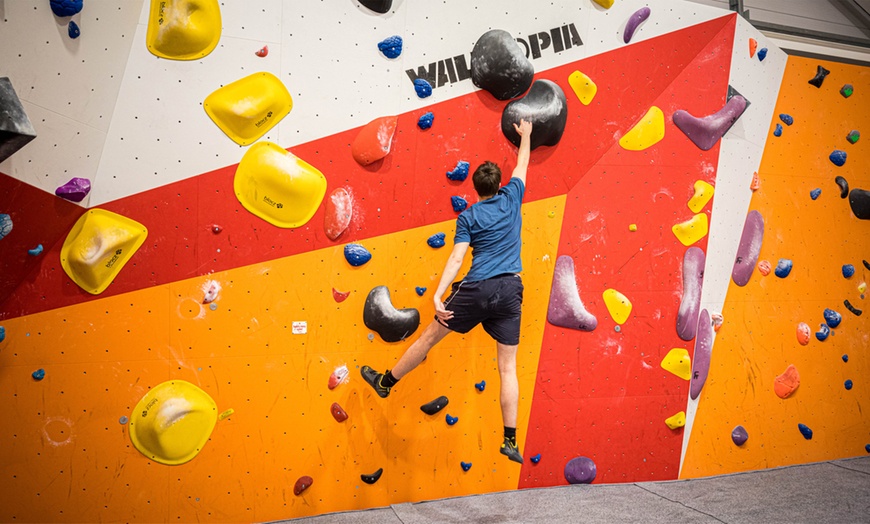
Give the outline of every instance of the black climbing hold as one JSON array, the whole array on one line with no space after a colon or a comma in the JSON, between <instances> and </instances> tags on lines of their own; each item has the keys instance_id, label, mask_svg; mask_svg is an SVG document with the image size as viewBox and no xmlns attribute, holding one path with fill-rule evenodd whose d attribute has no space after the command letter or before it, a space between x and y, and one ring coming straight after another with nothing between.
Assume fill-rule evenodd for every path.
<instances>
[{"instance_id":1,"label":"black climbing hold","mask_svg":"<svg viewBox=\"0 0 870 524\"><path fill-rule=\"evenodd\" d=\"M419 310L412 308L397 310L391 303L389 289L385 286L377 286L371 290L365 301L363 317L365 326L378 333L385 342L397 342L403 340L415 332L420 322Z\"/></svg>"},{"instance_id":2,"label":"black climbing hold","mask_svg":"<svg viewBox=\"0 0 870 524\"><path fill-rule=\"evenodd\" d=\"M517 42L506 30L494 29L483 34L476 42L471 53L471 74L474 85L486 90L499 100L507 100L515 97L526 91L532 83L534 72L534 68Z\"/></svg>"},{"instance_id":3,"label":"black climbing hold","mask_svg":"<svg viewBox=\"0 0 870 524\"><path fill-rule=\"evenodd\" d=\"M420 407L421 411L429 415L433 415L436 414L449 404L449 399L445 396L441 396L421 406Z\"/></svg>"},{"instance_id":4,"label":"black climbing hold","mask_svg":"<svg viewBox=\"0 0 870 524\"><path fill-rule=\"evenodd\" d=\"M856 188L849 193L849 202L852 212L858 219L865 220L870 220L870 191L862 189ZM864 265L870 270L870 266L866 261L864 261Z\"/></svg>"},{"instance_id":5,"label":"black climbing hold","mask_svg":"<svg viewBox=\"0 0 870 524\"><path fill-rule=\"evenodd\" d=\"M825 77L831 72L820 65L817 65L817 71L815 77L808 81L808 83L820 89L825 78Z\"/></svg>"},{"instance_id":6,"label":"black climbing hold","mask_svg":"<svg viewBox=\"0 0 870 524\"><path fill-rule=\"evenodd\" d=\"M365 475L367 474L362 474L361 477L362 481L368 484L373 484L377 482L380 478L383 472L383 468L379 468L378 470L371 474Z\"/></svg>"},{"instance_id":7,"label":"black climbing hold","mask_svg":"<svg viewBox=\"0 0 870 524\"><path fill-rule=\"evenodd\" d=\"M866 269L870 270L870 262L869 262L866 260L862 260L862 262Z\"/></svg>"},{"instance_id":8,"label":"black climbing hold","mask_svg":"<svg viewBox=\"0 0 870 524\"><path fill-rule=\"evenodd\" d=\"M827 326L833 329L838 327L842 320L842 315L832 309L826 308L823 313Z\"/></svg>"},{"instance_id":9,"label":"black climbing hold","mask_svg":"<svg viewBox=\"0 0 870 524\"><path fill-rule=\"evenodd\" d=\"M844 299L844 306L851 312L857 316L859 316L864 312L861 310L856 308L852 305L851 304L847 298L845 301Z\"/></svg>"},{"instance_id":10,"label":"black climbing hold","mask_svg":"<svg viewBox=\"0 0 870 524\"><path fill-rule=\"evenodd\" d=\"M530 139L530 148L533 150L541 145L554 146L560 141L567 122L567 102L563 90L556 84L549 80L536 80L526 95L522 98L508 103L503 112L501 122L502 132L510 142L519 147L521 138L514 128L514 124L519 124L521 119L527 120L533 124L533 129Z\"/></svg>"},{"instance_id":11,"label":"black climbing hold","mask_svg":"<svg viewBox=\"0 0 870 524\"><path fill-rule=\"evenodd\" d=\"M839 186L840 190L840 197L844 199L848 196L849 192L849 186L848 182L845 178L841 176L837 176L835 179L835 183Z\"/></svg>"},{"instance_id":12,"label":"black climbing hold","mask_svg":"<svg viewBox=\"0 0 870 524\"><path fill-rule=\"evenodd\" d=\"M392 5L392 0L359 0L361 5L375 12L382 14L387 13L391 9Z\"/></svg>"}]
</instances>

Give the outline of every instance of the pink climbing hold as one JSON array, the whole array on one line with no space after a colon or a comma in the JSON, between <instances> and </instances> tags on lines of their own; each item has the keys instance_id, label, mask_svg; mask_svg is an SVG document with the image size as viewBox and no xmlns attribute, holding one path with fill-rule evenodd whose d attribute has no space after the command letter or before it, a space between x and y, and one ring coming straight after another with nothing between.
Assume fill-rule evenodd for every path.
<instances>
[{"instance_id":1,"label":"pink climbing hold","mask_svg":"<svg viewBox=\"0 0 870 524\"><path fill-rule=\"evenodd\" d=\"M343 188L336 188L330 195L325 204L324 223L325 232L328 238L333 241L339 238L349 226L352 216L353 209L351 195Z\"/></svg>"},{"instance_id":2,"label":"pink climbing hold","mask_svg":"<svg viewBox=\"0 0 870 524\"><path fill-rule=\"evenodd\" d=\"M694 354L692 361L693 368L690 386L690 396L692 400L697 399L703 387L709 372L713 338L713 329L710 317L706 309L701 311L698 321L698 327L697 336L695 341Z\"/></svg>"},{"instance_id":3,"label":"pink climbing hold","mask_svg":"<svg viewBox=\"0 0 870 524\"><path fill-rule=\"evenodd\" d=\"M684 253L682 278L683 288L679 309L677 314L676 327L678 336L685 341L692 340L696 334L705 266L705 253L699 247L691 247Z\"/></svg>"},{"instance_id":4,"label":"pink climbing hold","mask_svg":"<svg viewBox=\"0 0 870 524\"><path fill-rule=\"evenodd\" d=\"M696 117L683 110L676 111L673 115L673 122L686 136L702 150L706 151L712 148L732 126L743 113L748 106L746 99L739 95L735 95L727 102L723 108L711 115L704 117Z\"/></svg>"},{"instance_id":5,"label":"pink climbing hold","mask_svg":"<svg viewBox=\"0 0 870 524\"><path fill-rule=\"evenodd\" d=\"M597 318L587 311L580 298L575 278L574 263L570 256L563 255L558 257L555 266L551 291L547 314L547 319L551 324L561 327L585 331L592 331L598 326Z\"/></svg>"},{"instance_id":6,"label":"pink climbing hold","mask_svg":"<svg viewBox=\"0 0 870 524\"><path fill-rule=\"evenodd\" d=\"M265 57L268 55L269 51L268 46L263 46L261 49L255 52L256 56L261 57Z\"/></svg>"}]
</instances>

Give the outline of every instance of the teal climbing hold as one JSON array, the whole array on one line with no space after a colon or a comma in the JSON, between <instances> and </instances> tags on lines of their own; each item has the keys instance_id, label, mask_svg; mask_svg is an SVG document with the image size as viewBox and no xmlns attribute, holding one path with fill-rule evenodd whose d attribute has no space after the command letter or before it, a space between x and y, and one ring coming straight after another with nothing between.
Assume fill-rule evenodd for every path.
<instances>
[{"instance_id":1,"label":"teal climbing hold","mask_svg":"<svg viewBox=\"0 0 870 524\"><path fill-rule=\"evenodd\" d=\"M44 379L45 375L45 370L41 368L32 373L32 378L37 381Z\"/></svg>"},{"instance_id":2,"label":"teal climbing hold","mask_svg":"<svg viewBox=\"0 0 870 524\"><path fill-rule=\"evenodd\" d=\"M43 251L43 249L44 249L42 244L38 244L35 248L31 249L28 250L28 255L32 256L36 256L40 255Z\"/></svg>"}]
</instances>

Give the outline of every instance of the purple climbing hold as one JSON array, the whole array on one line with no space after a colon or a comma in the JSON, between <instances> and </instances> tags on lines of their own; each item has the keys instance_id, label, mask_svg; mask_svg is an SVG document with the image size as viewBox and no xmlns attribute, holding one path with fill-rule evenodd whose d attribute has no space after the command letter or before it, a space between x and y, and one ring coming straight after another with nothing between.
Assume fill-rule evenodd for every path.
<instances>
[{"instance_id":1,"label":"purple climbing hold","mask_svg":"<svg viewBox=\"0 0 870 524\"><path fill-rule=\"evenodd\" d=\"M784 278L788 277L792 269L793 265L792 259L781 258L778 262L777 266L774 271L776 276L780 278Z\"/></svg>"},{"instance_id":2,"label":"purple climbing hold","mask_svg":"<svg viewBox=\"0 0 870 524\"><path fill-rule=\"evenodd\" d=\"M45 376L45 370L41 368L32 373L32 378L37 381L41 381Z\"/></svg>"},{"instance_id":3,"label":"purple climbing hold","mask_svg":"<svg viewBox=\"0 0 870 524\"><path fill-rule=\"evenodd\" d=\"M457 196L451 196L451 204L455 212L461 212L465 210L468 206L467 202L464 198Z\"/></svg>"},{"instance_id":4,"label":"purple climbing hold","mask_svg":"<svg viewBox=\"0 0 870 524\"><path fill-rule=\"evenodd\" d=\"M475 387L478 391L482 392L484 391L486 386L486 382L484 381L482 381L478 383L475 383Z\"/></svg>"},{"instance_id":5,"label":"purple climbing hold","mask_svg":"<svg viewBox=\"0 0 870 524\"><path fill-rule=\"evenodd\" d=\"M836 165L836 166L841 167L845 164L847 156L846 152L841 150L834 150L829 157L830 161Z\"/></svg>"},{"instance_id":6,"label":"purple climbing hold","mask_svg":"<svg viewBox=\"0 0 870 524\"><path fill-rule=\"evenodd\" d=\"M367 8L373 11L381 14L385 14L391 9L392 5L392 0L359 0L362 5Z\"/></svg>"},{"instance_id":7,"label":"purple climbing hold","mask_svg":"<svg viewBox=\"0 0 870 524\"><path fill-rule=\"evenodd\" d=\"M451 426L456 424L460 418L456 417L452 417L451 415L447 414L446 415L445 419L447 424Z\"/></svg>"},{"instance_id":8,"label":"purple climbing hold","mask_svg":"<svg viewBox=\"0 0 870 524\"><path fill-rule=\"evenodd\" d=\"M7 235L12 231L13 227L13 223L9 214L0 214L0 239L4 238Z\"/></svg>"},{"instance_id":9,"label":"purple climbing hold","mask_svg":"<svg viewBox=\"0 0 870 524\"><path fill-rule=\"evenodd\" d=\"M402 36L395 35L387 38L377 44L378 48L387 58L394 59L400 56L402 51L403 43Z\"/></svg>"},{"instance_id":10,"label":"purple climbing hold","mask_svg":"<svg viewBox=\"0 0 870 524\"><path fill-rule=\"evenodd\" d=\"M541 458L541 454L539 453L531 457L530 458L531 462L534 464L536 464L540 462Z\"/></svg>"},{"instance_id":11,"label":"purple climbing hold","mask_svg":"<svg viewBox=\"0 0 870 524\"><path fill-rule=\"evenodd\" d=\"M854 188L849 194L849 202L852 212L858 219L865 220L870 220L870 191L858 188Z\"/></svg>"},{"instance_id":12,"label":"purple climbing hold","mask_svg":"<svg viewBox=\"0 0 870 524\"><path fill-rule=\"evenodd\" d=\"M855 269L854 265L850 264L844 264L842 267L842 273L845 278L850 278L854 275L855 271Z\"/></svg>"},{"instance_id":13,"label":"purple climbing hold","mask_svg":"<svg viewBox=\"0 0 870 524\"><path fill-rule=\"evenodd\" d=\"M628 44L631 40L634 34L640 25L649 18L651 11L649 7L643 7L632 14L627 22L623 38L624 43Z\"/></svg>"},{"instance_id":14,"label":"purple climbing hold","mask_svg":"<svg viewBox=\"0 0 870 524\"><path fill-rule=\"evenodd\" d=\"M75 39L79 37L81 33L79 26L75 22L71 20L68 25L68 35L71 39Z\"/></svg>"},{"instance_id":15,"label":"purple climbing hold","mask_svg":"<svg viewBox=\"0 0 870 524\"><path fill-rule=\"evenodd\" d=\"M813 431L807 426L799 422L798 426L799 430L806 440L811 440L813 435Z\"/></svg>"},{"instance_id":16,"label":"purple climbing hold","mask_svg":"<svg viewBox=\"0 0 870 524\"><path fill-rule=\"evenodd\" d=\"M427 289L426 287L421 287L417 286L419 287L415 287L415 291L418 295L419 296L423 296L425 293Z\"/></svg>"},{"instance_id":17,"label":"purple climbing hold","mask_svg":"<svg viewBox=\"0 0 870 524\"><path fill-rule=\"evenodd\" d=\"M445 243L445 233L440 232L430 236L427 240L427 244L431 247L435 248L439 248L444 247Z\"/></svg>"},{"instance_id":18,"label":"purple climbing hold","mask_svg":"<svg viewBox=\"0 0 870 524\"><path fill-rule=\"evenodd\" d=\"M75 177L65 184L56 188L55 193L58 196L73 202L81 202L89 192L91 188L90 179Z\"/></svg>"},{"instance_id":19,"label":"purple climbing hold","mask_svg":"<svg viewBox=\"0 0 870 524\"><path fill-rule=\"evenodd\" d=\"M555 266L547 314L547 319L551 324L561 327L585 331L592 331L598 326L597 318L587 311L580 297L576 281L573 258L567 255L562 255L557 258Z\"/></svg>"},{"instance_id":20,"label":"purple climbing hold","mask_svg":"<svg viewBox=\"0 0 870 524\"><path fill-rule=\"evenodd\" d=\"M53 13L59 17L66 17L75 15L81 11L83 7L83 0L50 0L50 7Z\"/></svg>"},{"instance_id":21,"label":"purple climbing hold","mask_svg":"<svg viewBox=\"0 0 870 524\"><path fill-rule=\"evenodd\" d=\"M848 299L847 299L845 300L844 301L844 306L852 313L857 316L861 316L863 312L862 310L856 308L850 303Z\"/></svg>"},{"instance_id":22,"label":"purple climbing hold","mask_svg":"<svg viewBox=\"0 0 870 524\"><path fill-rule=\"evenodd\" d=\"M684 253L682 278L683 286L681 299L676 321L677 335L686 342L695 338L698 322L698 317L700 310L700 303L705 265L705 255L703 250L693 246Z\"/></svg>"},{"instance_id":23,"label":"purple climbing hold","mask_svg":"<svg viewBox=\"0 0 870 524\"><path fill-rule=\"evenodd\" d=\"M780 120L787 125L790 126L793 124L794 120L792 116L784 113L783 113L779 115Z\"/></svg>"},{"instance_id":24,"label":"purple climbing hold","mask_svg":"<svg viewBox=\"0 0 870 524\"><path fill-rule=\"evenodd\" d=\"M702 150L706 151L712 148L728 131L744 112L749 102L742 96L736 95L731 97L723 107L715 113L704 117L696 117L684 110L679 110L674 113L672 118L675 125L694 143Z\"/></svg>"},{"instance_id":25,"label":"purple climbing hold","mask_svg":"<svg viewBox=\"0 0 870 524\"><path fill-rule=\"evenodd\" d=\"M808 83L820 89L825 78L825 77L831 72L820 65L818 65L816 74L813 78L808 81Z\"/></svg>"},{"instance_id":26,"label":"purple climbing hold","mask_svg":"<svg viewBox=\"0 0 870 524\"><path fill-rule=\"evenodd\" d=\"M737 425L732 431L731 437L735 445L740 446L744 444L748 439L748 434L746 430L742 425Z\"/></svg>"},{"instance_id":27,"label":"purple climbing hold","mask_svg":"<svg viewBox=\"0 0 870 524\"><path fill-rule=\"evenodd\" d=\"M847 198L849 191L849 186L848 182L845 178L841 176L837 176L835 179L835 183L837 184L840 189L840 197L843 199Z\"/></svg>"},{"instance_id":28,"label":"purple climbing hold","mask_svg":"<svg viewBox=\"0 0 870 524\"><path fill-rule=\"evenodd\" d=\"M460 160L454 169L446 173L448 179L456 181L464 181L468 176L470 167L469 162Z\"/></svg>"},{"instance_id":29,"label":"purple climbing hold","mask_svg":"<svg viewBox=\"0 0 870 524\"><path fill-rule=\"evenodd\" d=\"M833 329L838 327L842 321L842 315L832 309L826 308L823 313L827 326Z\"/></svg>"},{"instance_id":30,"label":"purple climbing hold","mask_svg":"<svg viewBox=\"0 0 870 524\"><path fill-rule=\"evenodd\" d=\"M433 124L434 118L434 114L431 112L427 112L420 117L417 124L420 129L425 130L431 128Z\"/></svg>"},{"instance_id":31,"label":"purple climbing hold","mask_svg":"<svg viewBox=\"0 0 870 524\"><path fill-rule=\"evenodd\" d=\"M766 57L768 52L768 48L762 48L758 50L757 55L759 61L763 61Z\"/></svg>"},{"instance_id":32,"label":"purple climbing hold","mask_svg":"<svg viewBox=\"0 0 870 524\"><path fill-rule=\"evenodd\" d=\"M565 466L564 473L566 481L570 484L588 484L593 482L597 474L597 468L594 462L589 457L578 457L570 460Z\"/></svg>"},{"instance_id":33,"label":"purple climbing hold","mask_svg":"<svg viewBox=\"0 0 870 524\"><path fill-rule=\"evenodd\" d=\"M534 74L534 67L516 41L506 30L493 29L480 36L472 49L470 65L472 82L475 86L486 90L499 100L508 100L520 95L527 90L532 83Z\"/></svg>"},{"instance_id":34,"label":"purple climbing hold","mask_svg":"<svg viewBox=\"0 0 870 524\"><path fill-rule=\"evenodd\" d=\"M347 244L344 249L344 254L346 259L351 266L357 267L365 264L372 258L372 254L364 247L358 244Z\"/></svg>"},{"instance_id":35,"label":"purple climbing hold","mask_svg":"<svg viewBox=\"0 0 870 524\"><path fill-rule=\"evenodd\" d=\"M377 286L369 292L364 305L363 320L366 327L378 333L383 340L389 343L403 340L415 332L420 325L420 315L418 310L414 308L396 309L391 302L389 289L385 286Z\"/></svg>"},{"instance_id":36,"label":"purple climbing hold","mask_svg":"<svg viewBox=\"0 0 870 524\"><path fill-rule=\"evenodd\" d=\"M851 130L847 135L846 140L851 144L855 144L860 138L860 132L856 130Z\"/></svg>"},{"instance_id":37,"label":"purple climbing hold","mask_svg":"<svg viewBox=\"0 0 870 524\"><path fill-rule=\"evenodd\" d=\"M852 380L848 379L844 382L844 386L846 390L851 390L853 386L853 384Z\"/></svg>"},{"instance_id":38,"label":"purple climbing hold","mask_svg":"<svg viewBox=\"0 0 870 524\"><path fill-rule=\"evenodd\" d=\"M460 463L462 470L466 472L469 471L472 466L472 463L467 463L463 461L460 462Z\"/></svg>"},{"instance_id":39,"label":"purple climbing hold","mask_svg":"<svg viewBox=\"0 0 870 524\"><path fill-rule=\"evenodd\" d=\"M820 324L820 330L815 333L816 338L820 341L823 341L827 339L830 333L830 328L825 324Z\"/></svg>"},{"instance_id":40,"label":"purple climbing hold","mask_svg":"<svg viewBox=\"0 0 870 524\"><path fill-rule=\"evenodd\" d=\"M522 120L527 120L533 124L533 130L530 139L530 149L533 150L542 145L553 146L559 143L566 127L568 114L567 101L564 92L558 84L549 80L537 80L532 85L527 94L521 98L510 102L504 108L501 120L501 129L504 136L515 146L519 147L521 139L514 126Z\"/></svg>"},{"instance_id":41,"label":"purple climbing hold","mask_svg":"<svg viewBox=\"0 0 870 524\"><path fill-rule=\"evenodd\" d=\"M425 98L429 97L432 93L432 87L430 83L424 79L418 78L414 80L414 85L416 93L419 98Z\"/></svg>"},{"instance_id":42,"label":"purple climbing hold","mask_svg":"<svg viewBox=\"0 0 870 524\"><path fill-rule=\"evenodd\" d=\"M773 134L775 137L779 137L782 135L783 129L781 125L782 124L777 123L774 130Z\"/></svg>"},{"instance_id":43,"label":"purple climbing hold","mask_svg":"<svg viewBox=\"0 0 870 524\"><path fill-rule=\"evenodd\" d=\"M812 200L816 200L820 195L821 194L821 190L820 188L816 188L812 190L811 189L810 195Z\"/></svg>"},{"instance_id":44,"label":"purple climbing hold","mask_svg":"<svg viewBox=\"0 0 870 524\"><path fill-rule=\"evenodd\" d=\"M848 98L853 94L854 90L853 86L850 84L844 84L844 86L840 89L840 93L844 98Z\"/></svg>"},{"instance_id":45,"label":"purple climbing hold","mask_svg":"<svg viewBox=\"0 0 870 524\"><path fill-rule=\"evenodd\" d=\"M36 256L40 255L43 251L43 249L44 249L42 244L38 244L35 248L31 249L28 250L28 255L32 256Z\"/></svg>"},{"instance_id":46,"label":"purple climbing hold","mask_svg":"<svg viewBox=\"0 0 870 524\"><path fill-rule=\"evenodd\" d=\"M734 265L732 271L732 279L737 286L745 286L748 282L756 266L762 243L764 231L764 222L761 215L758 211L754 210L747 214Z\"/></svg>"},{"instance_id":47,"label":"purple climbing hold","mask_svg":"<svg viewBox=\"0 0 870 524\"><path fill-rule=\"evenodd\" d=\"M692 373L690 385L690 396L693 400L698 397L703 387L709 372L711 358L713 338L713 330L711 321L708 311L705 309L701 311L698 321L698 331L694 348L694 356L692 359Z\"/></svg>"}]
</instances>

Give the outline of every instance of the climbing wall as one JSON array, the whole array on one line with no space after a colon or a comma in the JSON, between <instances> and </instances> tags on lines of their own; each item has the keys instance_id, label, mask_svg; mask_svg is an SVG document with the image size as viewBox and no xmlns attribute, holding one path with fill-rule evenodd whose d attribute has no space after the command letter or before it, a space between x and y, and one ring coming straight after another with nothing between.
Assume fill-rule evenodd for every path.
<instances>
[{"instance_id":1,"label":"climbing wall","mask_svg":"<svg viewBox=\"0 0 870 524\"><path fill-rule=\"evenodd\" d=\"M283 0L175 2L201 17L189 39L160 40L156 20L179 22L150 1L90 2L73 16L53 14L46 2L34 0L0 5L0 55L38 137L0 165L0 211L13 225L0 244L0 417L11 422L0 429L0 521L265 521L527 487L669 479L858 455L870 438L858 405L867 368L860 354L868 345L866 320L843 308L843 299L863 310L859 284L869 278L867 222L853 216L833 177L867 188L865 142L846 142L846 133L861 128L870 83L863 67L788 58L739 16L684 1L549 2L347 2L327 7ZM504 102L471 83L469 52L488 29L507 30L534 68L534 79L551 81L566 94L567 121L559 143L533 150L523 213L523 324L518 356L520 395L518 435L526 464L513 464L498 452L502 432L494 342L480 329L447 338L384 400L360 379L360 366L390 367L416 336L390 343L363 322L369 291L386 285L392 307L417 310L424 324L433 316L432 296L450 249L456 219L452 196L476 203L472 183L445 176L460 162L496 161L510 174L517 151L500 130ZM270 142L302 160L300 171L325 184L325 199L285 188L278 209L312 207L311 219L284 229L254 213L234 180L258 145ZM133 220L146 235L139 249L111 249L125 264L103 292L92 295L69 277L67 235L96 208ZM759 210L766 221L762 259L791 258L795 267L787 278L753 276L745 288L729 284L747 211ZM696 339L679 337L680 306L687 295L724 320L712 347L710 373L699 397L690 395ZM251 129L213 121L215 113L244 114L226 93L250 74L278 81L241 92L273 103ZM704 118L731 108L739 96L750 103L731 126L701 124L720 133L704 151L673 121L677 111ZM355 145L367 122L395 116L395 131L386 157L365 166L354 159ZM597 323L593 330L554 324L552 298L567 287ZM827 307L844 316L827 340L797 345L796 322L818 326ZM803 384L786 400L776 397L770 384L790 363L800 371ZM90 178L92 191L76 204L53 194L73 176ZM703 287L687 290L684 256L706 252ZM329 204L335 190L344 190L353 214L340 236L329 233L339 216ZM140 452L143 430L165 406L171 417L155 430L157 444ZM167 465L174 450L198 435L205 438L180 465ZM393 35L403 36L402 53L391 59L376 44ZM570 79L581 73L598 85L594 96L575 92ZM820 89L806 84L818 63L832 71ZM419 407L443 395L450 399L444 411L428 416ZM745 445L733 445L729 433L739 423L750 433ZM779 138L771 137L780 112L794 116ZM826 159L835 148L849 154L842 168ZM413 80L427 79L433 94L418 97ZM344 365L350 374L333 389L330 376ZM167 400L157 386L187 384ZM417 121L431 111L434 125L422 130ZM803 439L798 422L814 430L813 441ZM70 39L68 22L77 22L82 36ZM838 93L844 82L855 86L848 100ZM846 280L840 267L849 262L857 271ZM444 248L428 241L441 232L447 239ZM583 459L582 476L568 466ZM197 416L216 423L203 431ZM749 189L757 170L761 187Z\"/></svg>"}]
</instances>

